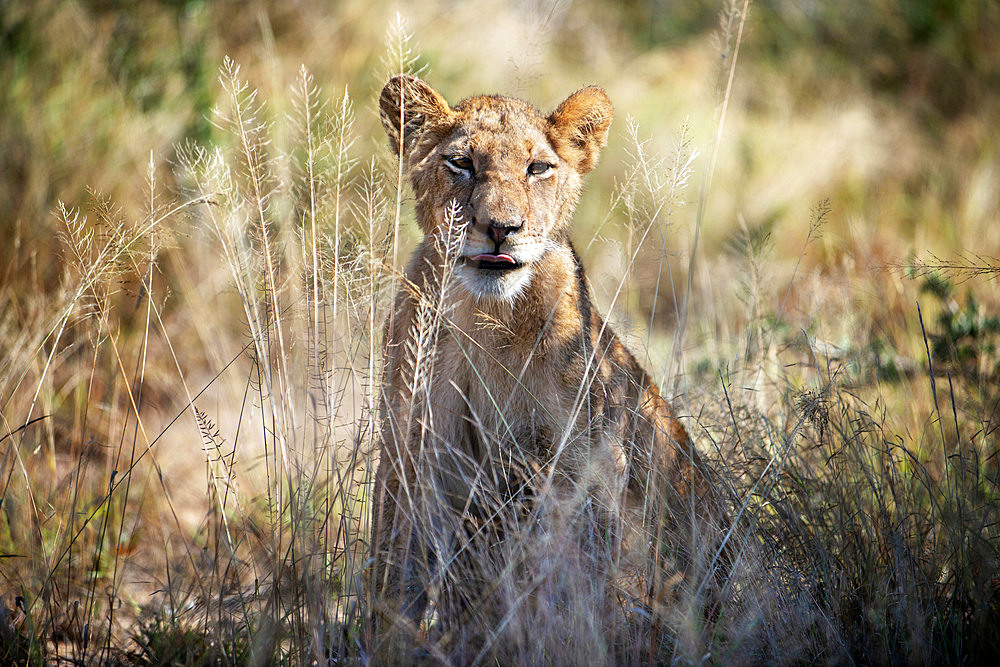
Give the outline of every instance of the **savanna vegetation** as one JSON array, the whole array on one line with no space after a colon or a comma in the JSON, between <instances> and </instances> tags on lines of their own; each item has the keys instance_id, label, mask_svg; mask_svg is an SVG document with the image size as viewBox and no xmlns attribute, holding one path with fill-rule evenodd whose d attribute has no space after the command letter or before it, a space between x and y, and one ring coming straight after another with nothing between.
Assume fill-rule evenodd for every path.
<instances>
[{"instance_id":1,"label":"savanna vegetation","mask_svg":"<svg viewBox=\"0 0 1000 667\"><path fill-rule=\"evenodd\" d=\"M548 110L583 84L603 85L617 108L609 144L587 182L574 234L602 311L667 391L727 497L732 567L720 599L706 612L700 586L682 588L675 601L648 608L627 603L605 615L584 604L524 605L472 652L436 632L433 615L414 638L414 659L445 662L618 663L979 663L1000 653L1000 287L1000 6L990 0L908 0L853 3L606 0L506 3L269 2L38 0L0 5L0 662L20 664L363 664L371 654L369 563L372 479L376 463L381 331L399 270L415 240L411 199L379 125L375 99L390 74L419 72L452 101L481 92L511 93Z\"/></svg>"}]
</instances>

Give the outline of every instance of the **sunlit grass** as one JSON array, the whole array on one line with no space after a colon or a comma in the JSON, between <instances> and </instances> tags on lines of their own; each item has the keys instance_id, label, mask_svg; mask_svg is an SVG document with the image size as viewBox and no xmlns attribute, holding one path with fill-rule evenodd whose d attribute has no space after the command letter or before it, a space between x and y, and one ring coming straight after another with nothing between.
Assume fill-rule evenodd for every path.
<instances>
[{"instance_id":1,"label":"sunlit grass","mask_svg":"<svg viewBox=\"0 0 1000 667\"><path fill-rule=\"evenodd\" d=\"M687 427L715 467L730 501L736 563L718 611L706 621L697 594L660 613L662 632L649 647L644 609L625 609L612 632L577 599L560 623L541 624L542 606L504 622L525 657L558 662L560 645L596 651L608 661L769 661L958 662L996 653L998 608L997 327L1000 181L988 110L927 128L921 118L845 78L812 80L811 94L792 88L815 63L786 78L784 65L741 53L724 126L719 119L736 30L642 52L623 42L603 3L533 12L482 5L412 11L410 51L388 7L348 2L333 10L311 5L235 15L197 2L176 17L157 5L139 19L58 2L6 15L14 66L2 74L5 154L0 281L0 660L101 662L312 661L369 656L367 565L381 336L394 279L412 238L411 203L381 136L372 99L390 72L423 68L450 100L492 90L521 95L546 108L585 83L607 87L619 118L601 165L588 181L575 232L599 305L680 405ZM454 53L454 36L472 24L481 48ZM717 140L718 155L710 188L704 184Z\"/></svg>"}]
</instances>

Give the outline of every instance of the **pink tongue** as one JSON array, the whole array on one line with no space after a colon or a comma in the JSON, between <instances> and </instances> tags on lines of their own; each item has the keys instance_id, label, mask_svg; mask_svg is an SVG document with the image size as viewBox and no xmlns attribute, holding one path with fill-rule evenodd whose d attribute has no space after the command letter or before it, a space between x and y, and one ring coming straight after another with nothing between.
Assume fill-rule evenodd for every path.
<instances>
[{"instance_id":1,"label":"pink tongue","mask_svg":"<svg viewBox=\"0 0 1000 667\"><path fill-rule=\"evenodd\" d=\"M514 264L516 264L514 258L507 254L480 254L473 257L473 261L503 262Z\"/></svg>"}]
</instances>

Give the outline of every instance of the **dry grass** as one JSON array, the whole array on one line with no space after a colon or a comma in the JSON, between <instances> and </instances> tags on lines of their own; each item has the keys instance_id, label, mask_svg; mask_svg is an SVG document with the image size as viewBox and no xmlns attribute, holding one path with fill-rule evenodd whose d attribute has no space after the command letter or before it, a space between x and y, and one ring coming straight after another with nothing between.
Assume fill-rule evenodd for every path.
<instances>
[{"instance_id":1,"label":"dry grass","mask_svg":"<svg viewBox=\"0 0 1000 667\"><path fill-rule=\"evenodd\" d=\"M975 662L1000 652L997 430L1000 377L997 272L1000 236L994 106L929 122L925 110L861 87L851 75L823 77L819 56L791 72L761 56L752 5L740 57L733 57L742 13L733 5L714 34L647 50L625 44L625 28L607 4L472 5L411 9L408 31L396 23L390 6L348 1L334 9L303 3L240 11L194 1L182 13L150 3L131 16L74 2L3 9L4 49L14 66L1 75L3 167L0 268L0 661L166 664L365 662L371 645L366 587L381 336L397 269L412 242L411 203L378 130L373 97L389 73L432 65L431 80L451 98L497 89L549 106L585 82L605 85L617 106L618 128L581 201L576 237L601 308L683 407L685 424L716 469L730 504L731 573L713 612L705 614L706 592L685 583L672 603L649 609L624 597L610 608L584 557L551 562L550 536L529 535L519 556L536 578L498 577L505 614L474 607L467 632L442 636L432 622L412 639L429 660L468 662Z\"/></svg>"}]
</instances>

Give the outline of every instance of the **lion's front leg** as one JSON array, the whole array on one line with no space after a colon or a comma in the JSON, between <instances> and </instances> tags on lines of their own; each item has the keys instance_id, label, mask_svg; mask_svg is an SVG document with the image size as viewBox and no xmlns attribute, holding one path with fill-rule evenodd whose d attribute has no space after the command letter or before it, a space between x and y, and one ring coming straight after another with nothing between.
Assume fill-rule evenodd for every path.
<instances>
[{"instance_id":1,"label":"lion's front leg","mask_svg":"<svg viewBox=\"0 0 1000 667\"><path fill-rule=\"evenodd\" d=\"M414 647L419 644L420 623L429 604L425 586L432 568L433 555L426 547L422 539L415 499L416 473L411 453L404 447L397 447L398 440L387 427L384 431L382 448L375 484L375 513L373 525L372 572L370 591L372 605L373 635L369 644L379 664L407 663Z\"/></svg>"}]
</instances>

